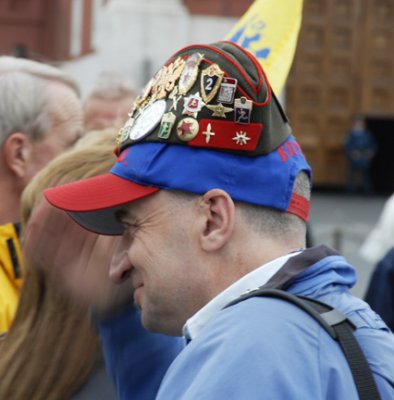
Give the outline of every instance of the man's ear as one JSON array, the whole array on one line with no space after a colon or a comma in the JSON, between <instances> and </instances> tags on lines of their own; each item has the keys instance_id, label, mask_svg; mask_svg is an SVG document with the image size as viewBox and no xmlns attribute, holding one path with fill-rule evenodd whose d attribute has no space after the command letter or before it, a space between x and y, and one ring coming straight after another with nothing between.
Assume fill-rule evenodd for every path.
<instances>
[{"instance_id":1,"label":"man's ear","mask_svg":"<svg viewBox=\"0 0 394 400\"><path fill-rule=\"evenodd\" d=\"M206 251L214 251L223 247L228 241L233 233L235 214L235 206L233 201L229 195L224 191L220 189L212 189L203 195L200 202L200 208L202 220L202 228L200 234L200 241L202 248Z\"/></svg>"},{"instance_id":2,"label":"man's ear","mask_svg":"<svg viewBox=\"0 0 394 400\"><path fill-rule=\"evenodd\" d=\"M19 178L23 178L25 176L28 165L29 160L32 150L32 146L28 136L20 132L15 132L8 136L8 138L4 141L2 150L5 164L6 167Z\"/></svg>"}]
</instances>

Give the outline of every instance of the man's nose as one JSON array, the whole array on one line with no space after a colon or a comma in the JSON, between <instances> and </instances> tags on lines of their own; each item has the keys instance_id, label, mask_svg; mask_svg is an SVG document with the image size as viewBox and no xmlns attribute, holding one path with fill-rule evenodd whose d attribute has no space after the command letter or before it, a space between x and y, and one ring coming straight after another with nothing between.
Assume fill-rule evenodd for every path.
<instances>
[{"instance_id":1,"label":"man's nose","mask_svg":"<svg viewBox=\"0 0 394 400\"><path fill-rule=\"evenodd\" d=\"M109 272L109 276L110 280L114 283L120 283L127 279L130 275L132 271L133 267L130 262L128 257L127 250L128 250L123 240L120 240L113 254L110 265Z\"/></svg>"}]
</instances>

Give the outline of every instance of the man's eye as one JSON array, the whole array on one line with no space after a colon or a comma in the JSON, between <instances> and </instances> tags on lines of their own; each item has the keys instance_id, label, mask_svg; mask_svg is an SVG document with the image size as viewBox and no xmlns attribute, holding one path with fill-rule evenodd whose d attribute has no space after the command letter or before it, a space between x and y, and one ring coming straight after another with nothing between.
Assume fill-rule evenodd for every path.
<instances>
[{"instance_id":1,"label":"man's eye","mask_svg":"<svg viewBox=\"0 0 394 400\"><path fill-rule=\"evenodd\" d=\"M122 223L122 224L124 228L124 235L130 236L134 236L135 233L137 229L137 225L135 224L126 223Z\"/></svg>"}]
</instances>

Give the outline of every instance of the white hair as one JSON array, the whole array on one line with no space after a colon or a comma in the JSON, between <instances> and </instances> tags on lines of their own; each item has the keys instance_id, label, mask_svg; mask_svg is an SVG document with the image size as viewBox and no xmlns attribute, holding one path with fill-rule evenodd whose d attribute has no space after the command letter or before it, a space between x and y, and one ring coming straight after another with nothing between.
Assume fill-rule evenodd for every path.
<instances>
[{"instance_id":1,"label":"white hair","mask_svg":"<svg viewBox=\"0 0 394 400\"><path fill-rule=\"evenodd\" d=\"M48 82L60 82L70 87L79 97L79 89L75 81L61 70L52 66L34 61L25 59L6 56L0 56L0 144L2 144L7 137L14 132L22 132L32 137L32 139L38 139L51 129L52 119L48 105L50 101L48 93Z\"/></svg>"}]
</instances>

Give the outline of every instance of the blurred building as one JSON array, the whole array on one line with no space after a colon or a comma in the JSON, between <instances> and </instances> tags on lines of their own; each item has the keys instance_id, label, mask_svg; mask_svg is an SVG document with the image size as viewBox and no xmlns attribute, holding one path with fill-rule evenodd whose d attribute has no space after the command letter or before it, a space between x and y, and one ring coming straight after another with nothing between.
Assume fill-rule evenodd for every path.
<instances>
[{"instance_id":1,"label":"blurred building","mask_svg":"<svg viewBox=\"0 0 394 400\"><path fill-rule=\"evenodd\" d=\"M75 1L71 0L0 0L0 53L54 62L67 60L85 55L92 51L91 45L92 19L92 0Z\"/></svg>"},{"instance_id":2,"label":"blurred building","mask_svg":"<svg viewBox=\"0 0 394 400\"><path fill-rule=\"evenodd\" d=\"M379 149L372 166L372 176L375 189L378 193L394 193L394 159L392 152L394 143L394 0L304 0L304 15L296 55L286 88L286 108L296 135L313 168L315 186L343 186L345 182L345 159L343 149L344 136L352 124L352 119L355 114L361 114L366 117L367 127L373 134L378 143Z\"/></svg>"},{"instance_id":3,"label":"blurred building","mask_svg":"<svg viewBox=\"0 0 394 400\"><path fill-rule=\"evenodd\" d=\"M373 181L377 192L386 193L394 192L394 179L388 179L388 175L394 173L394 157L390 156L394 144L394 23L394 0L304 0L304 15L296 55L285 92L286 109L297 137L313 167L315 186L343 187L345 180L345 162L343 142L355 113L366 116L367 127L378 141L379 150L372 167ZM0 0L0 53L28 57L59 64L79 81L84 95L88 92L102 70L117 70L128 75L137 88L143 85L170 53L191 42L209 43L223 38L254 0Z\"/></svg>"},{"instance_id":4,"label":"blurred building","mask_svg":"<svg viewBox=\"0 0 394 400\"><path fill-rule=\"evenodd\" d=\"M222 39L229 31L238 19L247 9L253 0L77 0L0 0L0 53L17 55L58 64L76 77L82 88L82 93L87 94L98 75L104 70L117 70L128 75L135 83L136 88L142 86L168 56L174 51L191 42L210 42Z\"/></svg>"}]
</instances>

